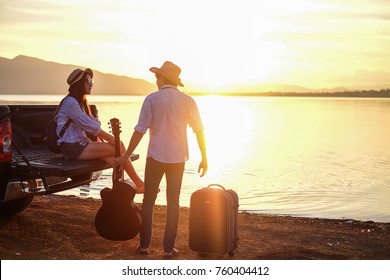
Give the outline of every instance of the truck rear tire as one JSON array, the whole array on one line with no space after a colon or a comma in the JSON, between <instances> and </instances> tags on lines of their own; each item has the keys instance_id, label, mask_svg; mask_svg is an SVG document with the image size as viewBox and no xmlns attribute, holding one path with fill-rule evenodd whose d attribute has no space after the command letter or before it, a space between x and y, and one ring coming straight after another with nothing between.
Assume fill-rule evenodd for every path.
<instances>
[{"instance_id":1,"label":"truck rear tire","mask_svg":"<svg viewBox=\"0 0 390 280\"><path fill-rule=\"evenodd\" d=\"M9 218L21 212L27 208L31 203L34 197L33 195L29 196L23 197L20 198L0 203L0 219L4 219Z\"/></svg>"}]
</instances>

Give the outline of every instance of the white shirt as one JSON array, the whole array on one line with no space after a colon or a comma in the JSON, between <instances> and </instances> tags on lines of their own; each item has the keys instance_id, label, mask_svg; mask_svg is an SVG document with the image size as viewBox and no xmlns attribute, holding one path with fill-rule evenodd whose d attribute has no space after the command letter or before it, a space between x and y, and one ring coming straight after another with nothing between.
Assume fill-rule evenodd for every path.
<instances>
[{"instance_id":1,"label":"white shirt","mask_svg":"<svg viewBox=\"0 0 390 280\"><path fill-rule=\"evenodd\" d=\"M187 136L187 124L191 127L195 133L204 129L201 120L197 106L193 98L179 91L175 86L165 85L160 90L149 95L145 98L135 130L144 134L149 129L150 138L149 143L147 156L164 163L179 163L189 159Z\"/></svg>"}]
</instances>

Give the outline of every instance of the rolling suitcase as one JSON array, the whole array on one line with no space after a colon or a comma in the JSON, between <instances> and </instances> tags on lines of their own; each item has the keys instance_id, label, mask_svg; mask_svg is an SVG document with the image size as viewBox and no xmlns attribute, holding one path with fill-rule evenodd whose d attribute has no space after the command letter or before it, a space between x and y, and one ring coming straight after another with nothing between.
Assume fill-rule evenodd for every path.
<instances>
[{"instance_id":1,"label":"rolling suitcase","mask_svg":"<svg viewBox=\"0 0 390 280\"><path fill-rule=\"evenodd\" d=\"M191 250L203 253L218 254L228 254L233 257L234 251L238 245L238 196L234 190L226 190L222 185L212 184L207 187L197 190L191 196L190 201L189 224L189 245Z\"/></svg>"}]
</instances>

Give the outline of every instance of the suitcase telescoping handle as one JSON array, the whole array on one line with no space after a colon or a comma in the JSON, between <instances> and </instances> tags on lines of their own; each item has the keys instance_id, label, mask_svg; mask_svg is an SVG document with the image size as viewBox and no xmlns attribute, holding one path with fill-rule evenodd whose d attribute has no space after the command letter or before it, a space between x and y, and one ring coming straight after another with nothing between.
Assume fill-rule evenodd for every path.
<instances>
[{"instance_id":1,"label":"suitcase telescoping handle","mask_svg":"<svg viewBox=\"0 0 390 280\"><path fill-rule=\"evenodd\" d=\"M222 185L216 184L209 184L207 188L215 186L215 187L219 187L223 189L224 191L225 189Z\"/></svg>"}]
</instances>

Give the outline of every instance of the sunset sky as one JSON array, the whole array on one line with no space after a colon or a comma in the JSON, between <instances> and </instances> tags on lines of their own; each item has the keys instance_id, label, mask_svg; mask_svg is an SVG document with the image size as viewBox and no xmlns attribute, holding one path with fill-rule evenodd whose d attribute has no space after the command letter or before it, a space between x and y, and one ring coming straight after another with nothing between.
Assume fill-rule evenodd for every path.
<instances>
[{"instance_id":1,"label":"sunset sky","mask_svg":"<svg viewBox=\"0 0 390 280\"><path fill-rule=\"evenodd\" d=\"M291 84L314 88L345 86L366 86L390 83L390 0L274 0L270 1L252 0L142 0L138 1L86 0L0 0L0 57L12 58L21 54L66 64L72 64L90 67L102 72L129 76L154 82L154 76L147 70L153 66L160 66L166 60L170 60L182 67L182 78L187 90L223 90L246 91L255 90L258 84Z\"/></svg>"}]
</instances>

